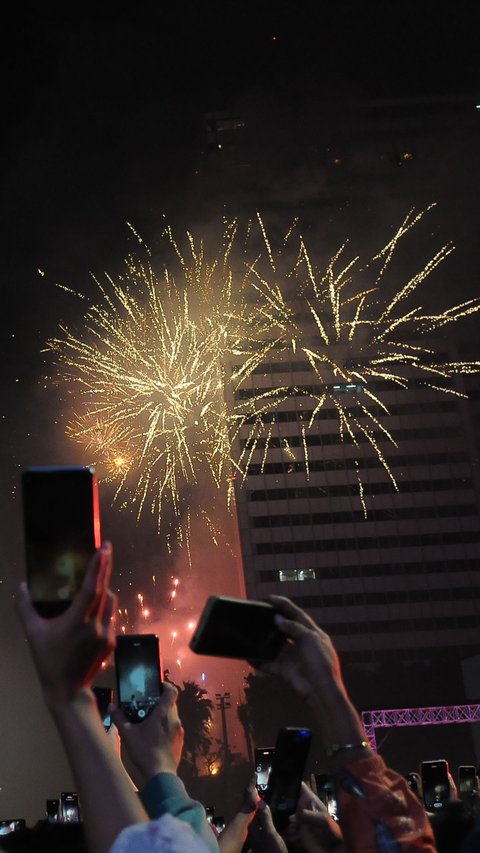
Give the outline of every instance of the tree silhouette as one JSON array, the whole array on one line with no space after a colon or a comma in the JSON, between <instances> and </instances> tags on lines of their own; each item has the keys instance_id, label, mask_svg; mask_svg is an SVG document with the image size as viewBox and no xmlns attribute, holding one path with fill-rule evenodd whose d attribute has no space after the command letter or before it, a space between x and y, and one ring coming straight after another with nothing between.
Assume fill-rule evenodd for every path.
<instances>
[{"instance_id":1,"label":"tree silhouette","mask_svg":"<svg viewBox=\"0 0 480 853\"><path fill-rule=\"evenodd\" d=\"M214 704L207 696L207 691L193 681L183 681L183 687L175 685L179 691L177 702L179 715L185 731L185 737L182 761L188 765L191 774L197 776L199 771L197 762L199 758L204 758L209 754L212 741L210 734Z\"/></svg>"}]
</instances>

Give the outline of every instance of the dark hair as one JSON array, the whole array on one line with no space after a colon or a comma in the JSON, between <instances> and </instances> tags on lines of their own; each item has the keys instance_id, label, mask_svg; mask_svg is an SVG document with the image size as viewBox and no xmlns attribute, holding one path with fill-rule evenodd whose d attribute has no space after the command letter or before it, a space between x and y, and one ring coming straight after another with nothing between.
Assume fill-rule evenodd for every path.
<instances>
[{"instance_id":1,"label":"dark hair","mask_svg":"<svg viewBox=\"0 0 480 853\"><path fill-rule=\"evenodd\" d=\"M480 800L477 795L464 800L456 800L445 803L443 807L430 817L430 820L434 834L438 853L455 853L460 850L461 846L466 840L474 828L480 814Z\"/></svg>"},{"instance_id":2,"label":"dark hair","mask_svg":"<svg viewBox=\"0 0 480 853\"><path fill-rule=\"evenodd\" d=\"M42 821L33 827L29 827L11 833L1 838L0 853L66 853L89 853L85 839L83 824L79 823L54 824Z\"/></svg>"}]
</instances>

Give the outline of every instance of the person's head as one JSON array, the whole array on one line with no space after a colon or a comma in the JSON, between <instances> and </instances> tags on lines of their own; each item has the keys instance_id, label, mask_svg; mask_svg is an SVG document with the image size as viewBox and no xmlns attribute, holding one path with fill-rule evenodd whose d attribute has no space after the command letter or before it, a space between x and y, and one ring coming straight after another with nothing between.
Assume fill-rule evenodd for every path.
<instances>
[{"instance_id":1,"label":"person's head","mask_svg":"<svg viewBox=\"0 0 480 853\"><path fill-rule=\"evenodd\" d=\"M434 833L438 853L455 853L467 839L474 827L480 813L480 799L476 798L470 801L458 800L458 799L447 802L434 814L430 815L430 820Z\"/></svg>"},{"instance_id":2,"label":"person's head","mask_svg":"<svg viewBox=\"0 0 480 853\"><path fill-rule=\"evenodd\" d=\"M23 829L9 834L1 838L0 853L65 853L66 849L70 853L88 853L88 850L82 823L49 823L41 820L36 826Z\"/></svg>"}]
</instances>

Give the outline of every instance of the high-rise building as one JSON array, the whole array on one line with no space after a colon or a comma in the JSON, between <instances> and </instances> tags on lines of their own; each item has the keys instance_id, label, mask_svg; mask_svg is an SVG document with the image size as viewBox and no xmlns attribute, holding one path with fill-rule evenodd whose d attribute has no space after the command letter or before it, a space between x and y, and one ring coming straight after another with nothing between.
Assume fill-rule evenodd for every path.
<instances>
[{"instance_id":1,"label":"high-rise building","mask_svg":"<svg viewBox=\"0 0 480 853\"><path fill-rule=\"evenodd\" d=\"M322 394L318 379L306 359L296 358L263 364L251 378L251 388L240 389L239 400L258 390L264 392L284 385L299 389L263 417L271 433L269 450L265 455L265 441L259 440L249 462L246 484L237 490L237 506L247 592L250 598L262 598L271 593L286 595L305 609L332 635L344 661L364 663L390 659L396 650L404 660L436 656L461 658L477 652L480 636L480 506L478 450L474 438L468 402L458 396L425 387L429 375L418 375L407 390L383 379L368 386L389 409L388 415L375 404L372 412L387 429L396 446L378 429L375 438L399 488L396 492L385 466L366 438L356 447L346 432L340 434L337 408L327 403L318 410L313 426L302 435L302 427L310 420L315 404L309 393ZM360 387L338 382L336 390L347 413L365 419L355 401L362 400ZM248 441L248 423L241 432L238 454Z\"/></svg>"},{"instance_id":2,"label":"high-rise building","mask_svg":"<svg viewBox=\"0 0 480 853\"><path fill-rule=\"evenodd\" d=\"M406 389L383 380L368 385L390 411L369 405L396 443L395 447L378 428L374 436L399 486L396 491L383 463L367 439L356 447L346 434L340 435L337 409L327 401L317 412L312 427L305 431L308 455L306 465L303 430L316 405L310 391L320 394L318 377L300 351L269 356L237 393L236 404L259 391L287 386L297 389L263 415L271 438L268 452L260 440L254 450L248 446L248 475L237 489L237 508L247 595L259 599L270 593L284 594L308 611L333 637L359 708L454 704L480 700L471 684L466 697L461 662L478 654L480 635L480 482L477 376L456 379L450 390L468 391L470 400L429 388L419 373ZM220 149L210 149L200 164L197 189L208 186L210 214L217 202L236 215L260 213L278 234L297 215L308 241L312 236L326 261L344 241L352 238L363 259L382 247L411 208L422 210L435 201L437 205L420 250L401 260L396 284L403 280L410 261L418 270L430 250L452 239L458 248L452 259L421 292L439 310L478 294L477 277L471 274L480 262L475 218L479 177L480 100L467 94L463 97L414 98L377 101L312 101L275 113L275 102L240 103L233 112L243 118ZM452 359L477 359L478 320L466 319L435 342L434 349ZM336 392L353 415L360 417L361 388L340 383ZM239 434L238 454L249 440L248 422ZM474 342L467 356L462 351L466 338ZM363 484L363 504L359 493L359 476Z\"/></svg>"}]
</instances>

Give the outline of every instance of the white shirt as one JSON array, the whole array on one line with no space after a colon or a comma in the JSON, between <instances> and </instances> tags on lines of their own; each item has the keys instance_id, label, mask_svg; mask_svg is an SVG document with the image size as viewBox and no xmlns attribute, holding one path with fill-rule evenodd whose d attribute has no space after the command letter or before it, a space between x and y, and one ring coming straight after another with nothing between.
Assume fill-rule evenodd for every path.
<instances>
[{"instance_id":1,"label":"white shirt","mask_svg":"<svg viewBox=\"0 0 480 853\"><path fill-rule=\"evenodd\" d=\"M110 849L109 853L209 853L208 849L201 838L197 835L189 824L167 813L157 819L145 823L135 824L124 829L119 835Z\"/></svg>"}]
</instances>

